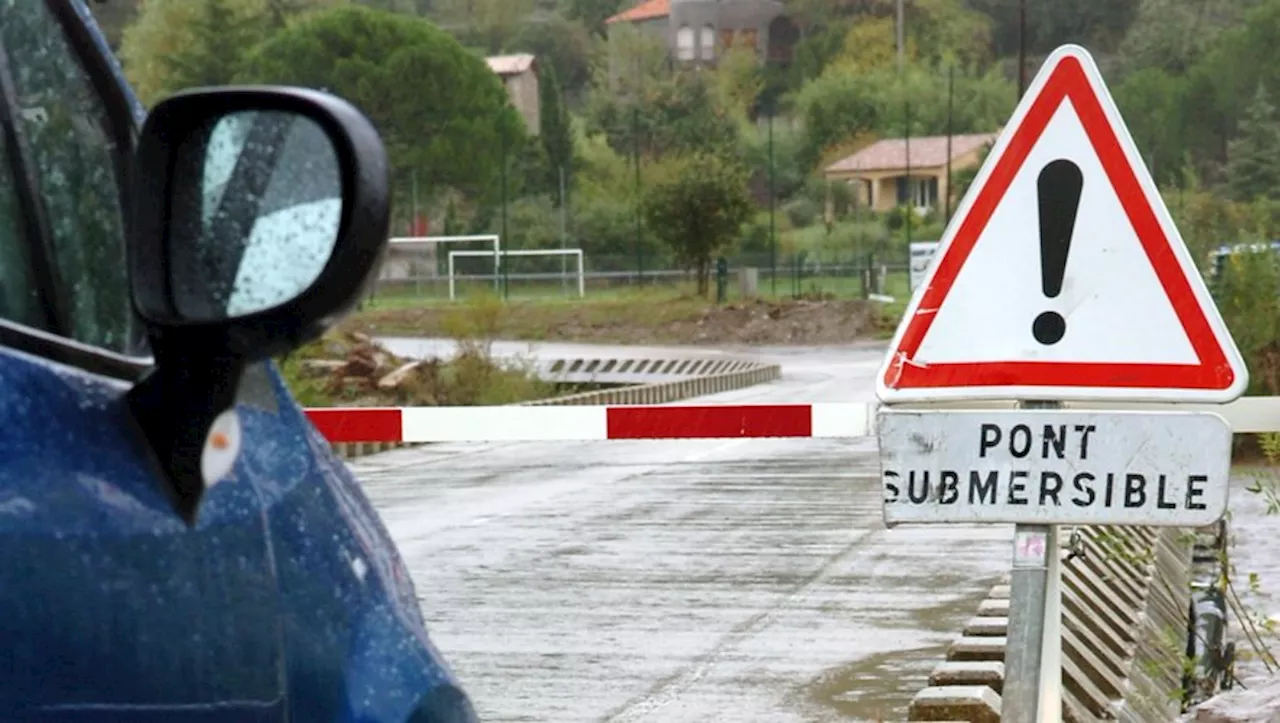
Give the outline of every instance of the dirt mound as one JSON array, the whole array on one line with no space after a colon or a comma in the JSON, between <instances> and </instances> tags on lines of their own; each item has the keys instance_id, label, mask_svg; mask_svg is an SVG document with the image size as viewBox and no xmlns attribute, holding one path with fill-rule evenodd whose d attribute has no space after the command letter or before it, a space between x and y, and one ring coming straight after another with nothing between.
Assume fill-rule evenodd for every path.
<instances>
[{"instance_id":1,"label":"dirt mound","mask_svg":"<svg viewBox=\"0 0 1280 723\"><path fill-rule=\"evenodd\" d=\"M691 343L759 345L807 344L834 344L847 343L869 336L874 330L875 317L871 306L861 301L812 301L800 300L783 302L757 301L711 308L687 329L672 330Z\"/></svg>"}]
</instances>

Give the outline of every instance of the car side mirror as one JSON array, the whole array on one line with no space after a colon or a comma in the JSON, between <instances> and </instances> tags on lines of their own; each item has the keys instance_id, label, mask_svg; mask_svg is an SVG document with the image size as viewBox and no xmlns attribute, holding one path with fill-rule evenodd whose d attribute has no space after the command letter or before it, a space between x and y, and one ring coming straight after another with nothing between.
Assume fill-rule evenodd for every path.
<instances>
[{"instance_id":1,"label":"car side mirror","mask_svg":"<svg viewBox=\"0 0 1280 723\"><path fill-rule=\"evenodd\" d=\"M221 416L230 414L246 366L314 339L353 308L373 278L386 247L389 223L387 156L376 129L355 107L336 97L315 91L280 87L226 87L182 92L157 104L145 121L136 149L129 267L134 305L147 330L156 366L128 393L129 407L170 487L180 516L193 524L206 486L213 483L207 442Z\"/></svg>"}]
</instances>

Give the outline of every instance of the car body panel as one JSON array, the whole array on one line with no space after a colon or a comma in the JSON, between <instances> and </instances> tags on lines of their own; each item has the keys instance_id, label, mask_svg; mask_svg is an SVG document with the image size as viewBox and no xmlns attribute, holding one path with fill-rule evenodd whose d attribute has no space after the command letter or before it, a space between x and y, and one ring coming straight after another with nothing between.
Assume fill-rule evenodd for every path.
<instances>
[{"instance_id":1,"label":"car body panel","mask_svg":"<svg viewBox=\"0 0 1280 723\"><path fill-rule=\"evenodd\" d=\"M210 487L194 527L180 520L124 401L128 383L6 348L0 350L0 461L0 589L0 720L82 721L475 721L472 706L426 633L412 581L388 533L350 471L306 418L271 363L253 364L239 390L240 451L230 474ZM92 32L140 120L143 112L83 2L68 0Z\"/></svg>"}]
</instances>

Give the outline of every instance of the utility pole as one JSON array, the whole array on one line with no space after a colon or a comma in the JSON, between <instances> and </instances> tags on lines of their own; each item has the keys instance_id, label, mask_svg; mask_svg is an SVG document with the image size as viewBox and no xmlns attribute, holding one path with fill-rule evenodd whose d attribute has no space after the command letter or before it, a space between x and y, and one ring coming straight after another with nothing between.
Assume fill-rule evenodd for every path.
<instances>
[{"instance_id":1,"label":"utility pole","mask_svg":"<svg viewBox=\"0 0 1280 723\"><path fill-rule=\"evenodd\" d=\"M1025 69L1026 47L1026 0L1019 0L1019 34L1018 67L1017 71L1018 79L1018 97L1020 100L1024 93L1026 84Z\"/></svg>"},{"instance_id":2,"label":"utility pole","mask_svg":"<svg viewBox=\"0 0 1280 723\"><path fill-rule=\"evenodd\" d=\"M772 92L768 94L767 110L769 181L770 227L769 233L770 243L771 293L776 299L776 262L777 258L776 241L776 224L775 219L776 211L775 172L774 139L773 127L774 121L774 105Z\"/></svg>"},{"instance_id":3,"label":"utility pole","mask_svg":"<svg viewBox=\"0 0 1280 723\"><path fill-rule=\"evenodd\" d=\"M504 300L509 299L509 276L507 260L507 251L510 244L510 238L508 234L507 178L508 133L505 113L500 128L501 144L500 187L501 209L501 272L502 295Z\"/></svg>"},{"instance_id":4,"label":"utility pole","mask_svg":"<svg viewBox=\"0 0 1280 723\"><path fill-rule=\"evenodd\" d=\"M953 118L954 74L954 63L949 67L948 74L947 128L946 155L946 176L944 224L949 223L951 216L952 176L952 152Z\"/></svg>"},{"instance_id":5,"label":"utility pole","mask_svg":"<svg viewBox=\"0 0 1280 723\"><path fill-rule=\"evenodd\" d=\"M565 170L561 164L558 168L560 206L560 223L561 249L562 253L567 247L567 225L566 216L567 212ZM562 293L567 296L568 292L567 269L567 256L561 253L561 267Z\"/></svg>"},{"instance_id":6,"label":"utility pole","mask_svg":"<svg viewBox=\"0 0 1280 723\"><path fill-rule=\"evenodd\" d=\"M635 214L635 249L637 261L637 286L643 286L643 244L642 217L641 162L639 135L639 121L638 106L633 106L632 121L632 132L633 142L635 194L636 203Z\"/></svg>"},{"instance_id":7,"label":"utility pole","mask_svg":"<svg viewBox=\"0 0 1280 723\"><path fill-rule=\"evenodd\" d=\"M904 69L904 0L897 0L896 7L896 30L897 62L899 74Z\"/></svg>"},{"instance_id":8,"label":"utility pole","mask_svg":"<svg viewBox=\"0 0 1280 723\"><path fill-rule=\"evenodd\" d=\"M906 242L909 249L912 238L912 221L915 211L914 189L911 176L910 142L911 136L911 112L909 99L905 104L905 159L906 175L905 182L907 201L905 212L905 228Z\"/></svg>"}]
</instances>

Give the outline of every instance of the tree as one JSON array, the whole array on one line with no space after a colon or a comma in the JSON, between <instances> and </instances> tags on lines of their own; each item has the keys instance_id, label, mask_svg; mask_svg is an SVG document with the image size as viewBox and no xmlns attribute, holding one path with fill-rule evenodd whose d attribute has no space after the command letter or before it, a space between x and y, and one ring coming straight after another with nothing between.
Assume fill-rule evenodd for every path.
<instances>
[{"instance_id":1,"label":"tree","mask_svg":"<svg viewBox=\"0 0 1280 723\"><path fill-rule=\"evenodd\" d=\"M1126 66L1135 71L1153 66L1175 73L1185 72L1205 54L1221 31L1240 22L1249 0L1142 0L1137 16L1121 46Z\"/></svg>"},{"instance_id":2,"label":"tree","mask_svg":"<svg viewBox=\"0 0 1280 723\"><path fill-rule=\"evenodd\" d=\"M552 16L525 23L516 37L507 48L510 52L526 52L536 56L541 67L553 66L559 79L562 95L575 98L587 87L591 80L592 65L596 51L595 44L587 29L580 22L557 16Z\"/></svg>"},{"instance_id":3,"label":"tree","mask_svg":"<svg viewBox=\"0 0 1280 723\"><path fill-rule=\"evenodd\" d=\"M562 0L562 6L566 15L581 22L588 30L603 38L606 34L604 21L621 10L627 0Z\"/></svg>"},{"instance_id":4,"label":"tree","mask_svg":"<svg viewBox=\"0 0 1280 723\"><path fill-rule=\"evenodd\" d=\"M461 41L469 45L478 45L491 54L499 53L509 45L536 7L535 0L437 0L432 6L442 25L454 31Z\"/></svg>"},{"instance_id":5,"label":"tree","mask_svg":"<svg viewBox=\"0 0 1280 723\"><path fill-rule=\"evenodd\" d=\"M642 205L643 215L648 229L671 248L679 262L696 273L698 294L707 295L713 255L734 242L751 216L752 208L747 189L747 171L735 161L713 153L697 152L667 161L647 188Z\"/></svg>"},{"instance_id":6,"label":"tree","mask_svg":"<svg viewBox=\"0 0 1280 723\"><path fill-rule=\"evenodd\" d=\"M1227 172L1227 186L1232 196L1238 200L1251 200L1259 197L1280 198L1280 128L1275 107L1271 102L1264 86L1259 84L1242 120L1239 135L1229 146Z\"/></svg>"},{"instance_id":7,"label":"tree","mask_svg":"<svg viewBox=\"0 0 1280 723\"><path fill-rule=\"evenodd\" d=\"M453 38L425 19L350 5L313 14L290 24L252 52L238 78L243 82L291 84L330 90L360 107L378 127L388 151L397 188L408 189L416 173L417 185L427 196L451 187L475 197L495 194L504 147L513 159L525 143L524 124L511 106L501 82L482 60L468 52Z\"/></svg>"},{"instance_id":8,"label":"tree","mask_svg":"<svg viewBox=\"0 0 1280 723\"><path fill-rule=\"evenodd\" d=\"M810 165L814 164L827 150L856 136L867 133L875 128L879 119L880 108L877 98L877 89L863 76L840 72L828 72L803 87L796 98L796 106L808 134L807 154Z\"/></svg>"},{"instance_id":9,"label":"tree","mask_svg":"<svg viewBox=\"0 0 1280 723\"><path fill-rule=\"evenodd\" d=\"M340 0L146 0L133 23L124 28L120 54L126 73L141 101L148 105L173 92L192 85L224 84L232 79L249 51L276 30L283 21L303 13L345 3Z\"/></svg>"},{"instance_id":10,"label":"tree","mask_svg":"<svg viewBox=\"0 0 1280 723\"><path fill-rule=\"evenodd\" d=\"M613 93L608 85L597 84L589 95L586 115L590 131L604 132L615 149L622 153L633 154L637 147L644 156L654 157L698 149L727 151L739 142L739 128L731 112L720 105L710 75L693 70L681 70L665 77L648 76L639 81L618 79L615 84L621 91Z\"/></svg>"},{"instance_id":11,"label":"tree","mask_svg":"<svg viewBox=\"0 0 1280 723\"><path fill-rule=\"evenodd\" d=\"M1175 183L1180 180L1186 152L1185 140L1186 122L1184 111L1186 100L1186 84L1183 78L1173 75L1159 67L1146 67L1127 76L1115 89L1114 94L1116 101L1140 152L1146 161L1148 168L1158 183Z\"/></svg>"},{"instance_id":12,"label":"tree","mask_svg":"<svg viewBox=\"0 0 1280 723\"><path fill-rule=\"evenodd\" d=\"M160 59L160 64L166 70L167 80L173 90L189 87L222 85L231 83L245 48L251 47L262 38L261 17L255 17L233 6L231 0L199 0L199 9L186 28L191 36L189 44L177 49L170 55Z\"/></svg>"},{"instance_id":13,"label":"tree","mask_svg":"<svg viewBox=\"0 0 1280 723\"><path fill-rule=\"evenodd\" d=\"M553 189L558 185L559 175L562 170L566 177L570 177L573 165L573 142L570 117L563 103L557 75L553 65L546 65L541 68L539 83L541 131L541 141L544 148L551 176L548 187Z\"/></svg>"}]
</instances>

